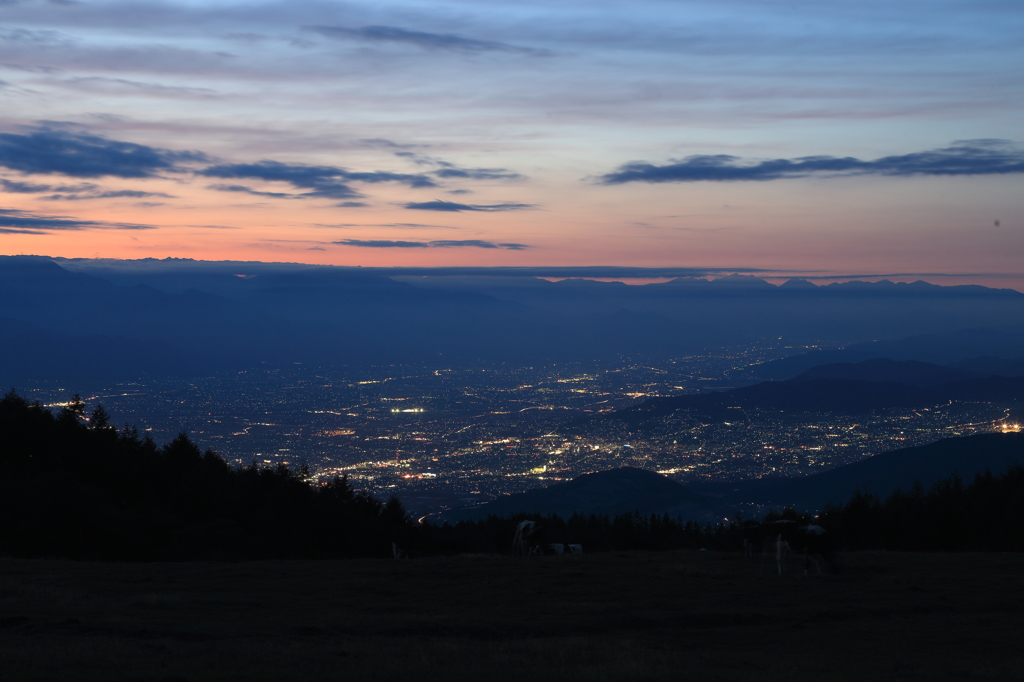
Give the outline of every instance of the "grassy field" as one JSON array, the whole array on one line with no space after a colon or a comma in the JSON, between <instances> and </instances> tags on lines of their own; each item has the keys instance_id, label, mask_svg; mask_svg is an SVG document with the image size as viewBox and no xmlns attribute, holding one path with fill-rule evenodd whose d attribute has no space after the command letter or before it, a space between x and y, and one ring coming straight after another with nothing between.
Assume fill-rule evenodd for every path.
<instances>
[{"instance_id":1,"label":"grassy field","mask_svg":"<svg viewBox=\"0 0 1024 682\"><path fill-rule=\"evenodd\" d=\"M797 570L781 577L737 555L708 552L651 552L544 557L472 556L395 561L120 564L0 559L0 680L143 680L150 681L247 680L517 680L631 680L1024 680L1024 554L910 554L870 552L846 554L844 574L802 577Z\"/></svg>"}]
</instances>

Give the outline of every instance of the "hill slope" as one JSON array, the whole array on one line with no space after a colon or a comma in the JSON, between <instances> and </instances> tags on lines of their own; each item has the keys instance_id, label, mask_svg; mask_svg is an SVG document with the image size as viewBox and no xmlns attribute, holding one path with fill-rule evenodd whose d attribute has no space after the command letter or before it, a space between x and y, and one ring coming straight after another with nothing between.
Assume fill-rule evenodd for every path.
<instances>
[{"instance_id":1,"label":"hill slope","mask_svg":"<svg viewBox=\"0 0 1024 682\"><path fill-rule=\"evenodd\" d=\"M924 387L935 386L960 381L983 378L997 372L983 373L963 368L951 367L912 360L892 360L885 358L878 358L855 363L838 363L815 366L795 377L792 381L802 381L820 379L838 379L877 382L894 382L912 386Z\"/></svg>"},{"instance_id":2,"label":"hill slope","mask_svg":"<svg viewBox=\"0 0 1024 682\"><path fill-rule=\"evenodd\" d=\"M956 473L967 482L986 469L996 473L1004 472L1014 463L1024 464L1024 433L997 433L946 439L927 445L882 453L871 458L807 477L777 481L759 481L735 486L726 499L733 503L748 503L815 510L830 502L837 503L845 502L858 490L885 497L896 489L908 490L918 481L927 489L933 484Z\"/></svg>"},{"instance_id":3,"label":"hill slope","mask_svg":"<svg viewBox=\"0 0 1024 682\"><path fill-rule=\"evenodd\" d=\"M567 519L574 513L612 515L637 511L643 514L668 513L673 516L700 516L709 509L703 498L693 493L685 486L655 472L629 467L623 467L611 470L581 475L573 480L501 498L477 507L449 512L444 516L448 520L483 518L489 514L508 515L522 512L558 515Z\"/></svg>"}]
</instances>

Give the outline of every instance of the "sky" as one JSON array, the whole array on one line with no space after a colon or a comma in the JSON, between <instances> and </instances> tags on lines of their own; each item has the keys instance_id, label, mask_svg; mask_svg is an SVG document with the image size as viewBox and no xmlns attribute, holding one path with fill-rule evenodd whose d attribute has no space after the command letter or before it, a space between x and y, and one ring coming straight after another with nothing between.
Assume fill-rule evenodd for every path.
<instances>
[{"instance_id":1,"label":"sky","mask_svg":"<svg viewBox=\"0 0 1024 682\"><path fill-rule=\"evenodd\" d=\"M374 266L622 266L799 275L820 281L853 276L1024 288L1024 5L1018 0L707 0L546 0L453 0L430 2L0 0L0 255L272 261Z\"/></svg>"}]
</instances>

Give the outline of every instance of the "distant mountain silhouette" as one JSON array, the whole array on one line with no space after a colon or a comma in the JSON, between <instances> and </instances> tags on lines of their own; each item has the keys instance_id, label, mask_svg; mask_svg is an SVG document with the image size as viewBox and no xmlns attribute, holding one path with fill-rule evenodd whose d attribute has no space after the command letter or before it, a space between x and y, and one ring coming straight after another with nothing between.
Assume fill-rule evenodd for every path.
<instances>
[{"instance_id":1,"label":"distant mountain silhouette","mask_svg":"<svg viewBox=\"0 0 1024 682\"><path fill-rule=\"evenodd\" d=\"M567 519L575 513L585 514L613 515L638 511L643 515L668 513L672 516L680 515L684 518L703 516L709 509L704 499L683 485L655 472L629 467L623 467L605 471L581 475L572 480L504 497L470 509L454 510L444 515L447 520L483 518L491 514L503 516L519 513L555 514Z\"/></svg>"},{"instance_id":2,"label":"distant mountain silhouette","mask_svg":"<svg viewBox=\"0 0 1024 682\"><path fill-rule=\"evenodd\" d=\"M644 423L677 414L700 420L729 421L746 418L740 410L757 410L775 414L786 413L820 413L853 414L868 413L883 409L926 407L950 401L1017 401L1024 395L1024 377L1007 377L991 376L931 386L916 386L890 381L867 381L847 379L809 379L762 383L721 392L654 398L637 405L610 413L573 422L566 427L574 431L587 429L587 425L612 420L621 420L641 430Z\"/></svg>"},{"instance_id":3,"label":"distant mountain silhouette","mask_svg":"<svg viewBox=\"0 0 1024 682\"><path fill-rule=\"evenodd\" d=\"M881 358L899 361L910 360L945 365L981 356L1020 357L1024 354L1024 333L1014 330L976 328L914 336L901 339L858 343L842 349L813 351L753 366L735 374L736 378L752 381L774 381L791 379L817 366L844 363L855 363ZM1004 373L985 371L979 368L956 365L983 374ZM1005 374L1012 377L1018 374Z\"/></svg>"},{"instance_id":4,"label":"distant mountain silhouette","mask_svg":"<svg viewBox=\"0 0 1024 682\"><path fill-rule=\"evenodd\" d=\"M985 375L996 375L1012 377L1019 376L1024 376L1024 358L1006 359L995 357L976 357L952 363L948 366L966 370Z\"/></svg>"},{"instance_id":5,"label":"distant mountain silhouette","mask_svg":"<svg viewBox=\"0 0 1024 682\"><path fill-rule=\"evenodd\" d=\"M781 509L787 506L802 510L817 510L827 503L844 503L858 490L884 498L898 488L908 491L915 483L920 483L926 490L934 483L957 473L967 484L976 474L989 470L994 473L1002 473L1015 463L1024 464L1024 432L1018 433L990 434L944 439L928 445L891 451L821 473L799 478L771 481L752 481L728 486L733 489L725 497L728 502L770 505Z\"/></svg>"},{"instance_id":6,"label":"distant mountain silhouette","mask_svg":"<svg viewBox=\"0 0 1024 682\"><path fill-rule=\"evenodd\" d=\"M857 363L839 363L815 366L795 377L793 381L824 380L832 380L836 379L875 382L892 382L921 387L936 386L953 382L984 378L986 374L964 369L910 360L897 361L884 358L878 358Z\"/></svg>"},{"instance_id":7,"label":"distant mountain silhouette","mask_svg":"<svg viewBox=\"0 0 1024 682\"><path fill-rule=\"evenodd\" d=\"M826 341L841 343L941 331L939 341L868 345L853 356L854 345L836 355L822 354L781 365L768 363L732 378L741 383L792 377L814 365L884 357L944 363L980 356L1024 357L1024 334L1004 332L1000 342L975 338L951 350L949 334L959 328L992 326L1024 317L1024 293L981 287L942 287L924 283L860 282L822 286L796 280L778 287L751 275L730 275L714 279L688 278L637 286L578 279L555 282L528 276L507 277L508 268L478 269L478 276L450 275L458 270L442 268L411 276L401 269L175 259L129 261L0 256L0 317L83 343L89 337L120 339L140 349L163 343L168 358L182 354L203 362L306 362L347 364L438 363L458 368L486 363L591 362L675 358L703 353L709 348L783 337L795 347ZM169 371L157 353L142 353L136 363L151 375ZM5 355L0 358L0 384L19 359Z\"/></svg>"},{"instance_id":8,"label":"distant mountain silhouette","mask_svg":"<svg viewBox=\"0 0 1024 682\"><path fill-rule=\"evenodd\" d=\"M7 388L34 385L41 381L59 381L63 383L106 382L135 379L158 370L163 376L194 376L198 374L210 374L235 367L230 355L220 357L190 353L158 340L140 340L98 335L76 336L55 332L18 320L0 319L0 377Z\"/></svg>"}]
</instances>

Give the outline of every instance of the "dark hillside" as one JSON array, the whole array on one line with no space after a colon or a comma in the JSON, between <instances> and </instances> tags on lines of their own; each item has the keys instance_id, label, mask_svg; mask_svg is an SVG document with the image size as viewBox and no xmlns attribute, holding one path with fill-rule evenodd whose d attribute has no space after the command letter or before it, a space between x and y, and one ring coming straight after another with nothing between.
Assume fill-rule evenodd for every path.
<instances>
[{"instance_id":1,"label":"dark hillside","mask_svg":"<svg viewBox=\"0 0 1024 682\"><path fill-rule=\"evenodd\" d=\"M450 512L444 517L452 520L485 517L489 515L505 516L524 512L543 515L554 514L566 519L575 514L617 515L636 511L643 515L667 513L674 517L697 518L704 516L708 509L704 500L681 484L654 472L629 467L580 475L573 480L501 498L475 508Z\"/></svg>"},{"instance_id":2,"label":"dark hillside","mask_svg":"<svg viewBox=\"0 0 1024 682\"><path fill-rule=\"evenodd\" d=\"M877 382L893 382L920 387L935 386L960 381L983 378L988 374L957 368L910 360L897 361L884 358L878 358L855 363L839 363L816 366L794 377L793 381L801 381L821 379L838 379Z\"/></svg>"},{"instance_id":3,"label":"dark hillside","mask_svg":"<svg viewBox=\"0 0 1024 682\"><path fill-rule=\"evenodd\" d=\"M55 557L104 560L145 560L303 558L388 555L393 541L407 533L408 522L397 500L386 504L354 491L343 478L315 488L285 467L232 469L212 451L203 452L183 434L162 448L130 429L118 431L109 426L101 406L94 410L86 425L82 402L74 402L55 415L37 404L31 405L12 392L0 400L0 554L27 557Z\"/></svg>"},{"instance_id":4,"label":"dark hillside","mask_svg":"<svg viewBox=\"0 0 1024 682\"><path fill-rule=\"evenodd\" d=\"M926 489L955 473L966 481L987 470L996 473L1003 473L1013 464L1024 464L1024 432L999 434L984 434L967 437L945 439L929 445L887 452L815 475L778 481L762 481L742 485L734 500L774 506L816 510L828 503L843 503L859 491L885 496L898 488L909 491L917 482Z\"/></svg>"},{"instance_id":5,"label":"dark hillside","mask_svg":"<svg viewBox=\"0 0 1024 682\"><path fill-rule=\"evenodd\" d=\"M985 375L1018 376L1024 375L1024 359L1006 359L994 357L977 357L953 363L949 366L963 369Z\"/></svg>"}]
</instances>

